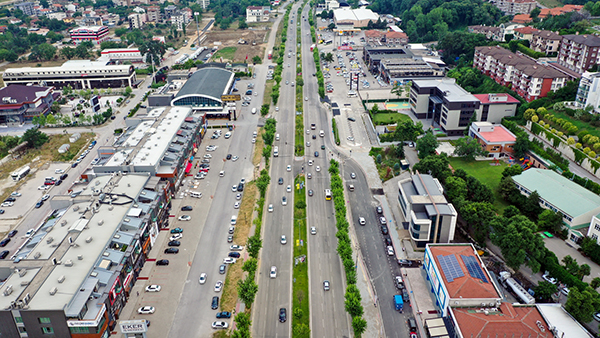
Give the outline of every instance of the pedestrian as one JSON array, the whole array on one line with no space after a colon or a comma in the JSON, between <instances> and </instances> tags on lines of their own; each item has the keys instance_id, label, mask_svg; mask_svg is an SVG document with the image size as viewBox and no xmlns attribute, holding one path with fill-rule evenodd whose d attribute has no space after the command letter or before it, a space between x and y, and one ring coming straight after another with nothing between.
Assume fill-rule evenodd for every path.
<instances>
[{"instance_id":1,"label":"pedestrian","mask_svg":"<svg viewBox=\"0 0 600 338\"><path fill-rule=\"evenodd\" d=\"M137 297L139 297L139 291L137 291Z\"/></svg>"}]
</instances>

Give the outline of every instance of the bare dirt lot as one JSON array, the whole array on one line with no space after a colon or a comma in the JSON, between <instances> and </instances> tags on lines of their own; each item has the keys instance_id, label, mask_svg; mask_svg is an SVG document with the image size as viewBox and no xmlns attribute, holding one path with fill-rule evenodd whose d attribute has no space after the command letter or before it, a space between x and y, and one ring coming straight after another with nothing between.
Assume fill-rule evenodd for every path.
<instances>
[{"instance_id":1,"label":"bare dirt lot","mask_svg":"<svg viewBox=\"0 0 600 338\"><path fill-rule=\"evenodd\" d=\"M248 30L250 29L240 30L235 29L221 30L219 28L215 28L209 31L206 39L203 44L212 47L215 42L222 42L218 49L222 49L225 47L236 47L237 49L234 56L233 62L244 62L248 55L248 62L250 62L254 56L258 56L263 57L266 46L266 37L268 30ZM240 39L246 40L247 44L237 44ZM255 46L251 45L253 41L257 42Z\"/></svg>"}]
</instances>

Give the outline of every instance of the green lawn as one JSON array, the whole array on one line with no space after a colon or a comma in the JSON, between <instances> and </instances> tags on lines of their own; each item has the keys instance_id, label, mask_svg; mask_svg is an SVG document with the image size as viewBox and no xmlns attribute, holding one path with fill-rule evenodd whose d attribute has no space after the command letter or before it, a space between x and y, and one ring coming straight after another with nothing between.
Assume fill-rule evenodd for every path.
<instances>
[{"instance_id":1,"label":"green lawn","mask_svg":"<svg viewBox=\"0 0 600 338\"><path fill-rule=\"evenodd\" d=\"M310 334L308 329L310 325L309 301L308 274L308 261L303 262L293 267L293 278L294 280L292 293L293 297L293 302L292 311L288 312L288 317L292 319L293 328L304 324L307 331L299 332L303 330L292 330L292 337L297 338L309 338ZM297 190L294 184L294 233L288 241L294 248L293 252L294 258L307 254L307 240L306 209L306 186L301 190ZM303 175L296 178L295 183L298 184L305 181ZM297 204L303 204L304 208L296 208ZM301 315L295 315L298 308ZM303 245L299 245L299 241L303 241Z\"/></svg>"},{"instance_id":2,"label":"green lawn","mask_svg":"<svg viewBox=\"0 0 600 338\"><path fill-rule=\"evenodd\" d=\"M509 204L502 199L501 195L497 192L501 177L502 177L501 173L508 165L503 162L499 162L499 165L494 165L495 161L474 161L470 162L466 161L462 158L450 157L450 165L455 169L464 169L468 174L473 176L493 190L495 198L494 206L500 215Z\"/></svg>"},{"instance_id":3,"label":"green lawn","mask_svg":"<svg viewBox=\"0 0 600 338\"><path fill-rule=\"evenodd\" d=\"M373 122L375 125L386 124L393 124L397 122L411 121L412 120L408 115L400 113L378 113L373 116Z\"/></svg>"},{"instance_id":4,"label":"green lawn","mask_svg":"<svg viewBox=\"0 0 600 338\"><path fill-rule=\"evenodd\" d=\"M237 47L225 47L225 48L218 50L213 56L212 60L217 60L221 57L225 60L233 60Z\"/></svg>"}]
</instances>

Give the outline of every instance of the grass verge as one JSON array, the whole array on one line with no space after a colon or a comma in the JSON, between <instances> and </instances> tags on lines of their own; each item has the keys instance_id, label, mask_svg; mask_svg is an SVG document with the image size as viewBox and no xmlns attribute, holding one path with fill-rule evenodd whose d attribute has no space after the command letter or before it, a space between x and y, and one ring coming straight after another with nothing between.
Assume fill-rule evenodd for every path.
<instances>
[{"instance_id":1,"label":"grass verge","mask_svg":"<svg viewBox=\"0 0 600 338\"><path fill-rule=\"evenodd\" d=\"M498 188L502 176L502 172L507 166L507 164L503 162L499 162L499 165L495 165L495 162L491 161L467 161L463 158L454 157L450 157L449 160L451 166L455 169L462 169L489 187L493 191L495 198L494 203L493 203L497 213L502 214L505 208L509 206L509 205L498 192Z\"/></svg>"},{"instance_id":2,"label":"grass verge","mask_svg":"<svg viewBox=\"0 0 600 338\"><path fill-rule=\"evenodd\" d=\"M252 162L255 167L259 165L262 157L262 150L264 147L264 141L262 137L262 134L263 128L259 128L257 131L257 136L256 141L254 146L254 150L252 158Z\"/></svg>"},{"instance_id":3,"label":"grass verge","mask_svg":"<svg viewBox=\"0 0 600 338\"><path fill-rule=\"evenodd\" d=\"M340 141L339 134L335 118L332 118L332 125L334 136L335 141L336 145L340 145Z\"/></svg>"},{"instance_id":4,"label":"grass verge","mask_svg":"<svg viewBox=\"0 0 600 338\"><path fill-rule=\"evenodd\" d=\"M397 156L395 150L395 146L391 147L380 148L376 147L372 147L369 154L373 159L377 167L380 178L384 182L394 177L394 175L399 175L401 171L400 164L401 159ZM378 163L377 158L378 155L381 155L381 163Z\"/></svg>"},{"instance_id":5,"label":"grass verge","mask_svg":"<svg viewBox=\"0 0 600 338\"><path fill-rule=\"evenodd\" d=\"M293 272L293 276L294 280L292 293L293 297L292 314L292 337L299 338L310 338L310 333L309 326L310 322L309 291L308 266L307 261L294 265ZM307 253L306 202L305 186L302 190L294 189L294 233L293 240L291 244L294 245L293 255L295 259ZM295 181L297 185L305 182L304 176L298 176ZM298 245L301 241L304 245Z\"/></svg>"},{"instance_id":6,"label":"grass verge","mask_svg":"<svg viewBox=\"0 0 600 338\"><path fill-rule=\"evenodd\" d=\"M372 121L373 119L373 124L377 125L384 124L388 124L401 123L407 121L412 121L412 120L408 115L400 113L378 113L373 116Z\"/></svg>"},{"instance_id":7,"label":"grass verge","mask_svg":"<svg viewBox=\"0 0 600 338\"><path fill-rule=\"evenodd\" d=\"M270 105L272 101L271 95L273 91L274 81L275 80L267 80L265 85L265 89L263 97L263 104L265 104Z\"/></svg>"},{"instance_id":8,"label":"grass verge","mask_svg":"<svg viewBox=\"0 0 600 338\"><path fill-rule=\"evenodd\" d=\"M248 236L252 223L252 216L258 195L258 190L254 181L247 183L242 199L242 202L239 211L238 218L234 235L234 244L243 245L247 245ZM235 307L238 297L238 293L237 289L238 281L242 279L243 275L242 266L244 262L243 259L238 259L236 263L229 265L223 289L221 300L221 311L227 311L231 312Z\"/></svg>"}]
</instances>

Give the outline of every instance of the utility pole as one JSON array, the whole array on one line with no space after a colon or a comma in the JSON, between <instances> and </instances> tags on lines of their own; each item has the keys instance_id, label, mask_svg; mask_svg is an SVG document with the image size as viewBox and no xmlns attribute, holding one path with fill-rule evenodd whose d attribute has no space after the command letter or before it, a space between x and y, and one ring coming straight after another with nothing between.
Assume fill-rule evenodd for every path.
<instances>
[{"instance_id":1,"label":"utility pole","mask_svg":"<svg viewBox=\"0 0 600 338\"><path fill-rule=\"evenodd\" d=\"M197 41L196 46L198 49L200 44L199 27L199 22L198 18L200 13L198 12L194 12L195 20L196 18L197 30Z\"/></svg>"}]
</instances>

